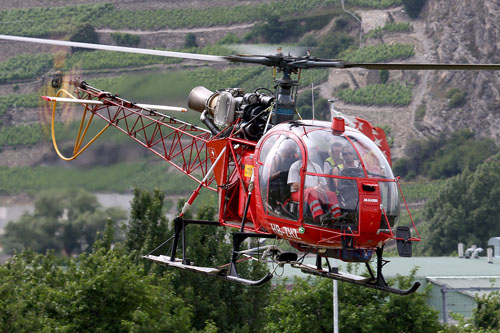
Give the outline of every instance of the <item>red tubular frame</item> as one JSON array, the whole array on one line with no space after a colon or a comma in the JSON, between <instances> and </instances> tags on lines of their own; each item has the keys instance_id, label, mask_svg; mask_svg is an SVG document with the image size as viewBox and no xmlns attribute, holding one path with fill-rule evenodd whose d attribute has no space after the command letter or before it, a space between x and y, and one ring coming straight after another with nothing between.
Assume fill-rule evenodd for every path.
<instances>
[{"instance_id":1,"label":"red tubular frame","mask_svg":"<svg viewBox=\"0 0 500 333\"><path fill-rule=\"evenodd\" d=\"M82 83L76 90L79 99L90 99L103 101L104 105L88 105L87 109L143 146L203 186L213 191L217 191L216 186L211 186L215 179L214 175L209 176L202 184L202 180L206 175L210 167L210 161L206 144L214 136L207 130L155 111L139 107L130 102L109 94Z\"/></svg>"}]
</instances>

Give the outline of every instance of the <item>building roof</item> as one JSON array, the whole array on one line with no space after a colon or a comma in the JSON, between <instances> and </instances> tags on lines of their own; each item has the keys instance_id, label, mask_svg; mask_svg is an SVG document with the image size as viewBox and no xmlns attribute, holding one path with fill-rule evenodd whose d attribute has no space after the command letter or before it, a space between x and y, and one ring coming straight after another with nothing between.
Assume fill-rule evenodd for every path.
<instances>
[{"instance_id":1,"label":"building roof","mask_svg":"<svg viewBox=\"0 0 500 333\"><path fill-rule=\"evenodd\" d=\"M451 290L464 289L459 291L472 297L476 296L474 295L482 296L494 290L498 291L500 288L500 275L498 276L483 276L455 277L445 276L427 277L427 280L435 284L439 285L442 289L446 288ZM481 288L492 288L489 290ZM478 289L471 289L476 288Z\"/></svg>"},{"instance_id":2,"label":"building roof","mask_svg":"<svg viewBox=\"0 0 500 333\"><path fill-rule=\"evenodd\" d=\"M392 277L398 274L403 275L408 275L413 268L419 266L416 277L443 276L500 276L500 259L493 257L493 263L489 264L486 257L480 257L477 259L468 259L456 257L414 257L408 258L395 257L383 258L390 261L384 268L384 275L388 277Z\"/></svg>"},{"instance_id":3,"label":"building roof","mask_svg":"<svg viewBox=\"0 0 500 333\"><path fill-rule=\"evenodd\" d=\"M487 279L494 277L500 277L500 259L493 257L493 263L489 264L486 257L480 257L477 259L469 259L454 257L412 257L408 258L398 257L388 257L383 259L390 261L383 268L384 277L389 278L394 277L397 275L408 276L413 268L418 267L415 277L418 280L424 280L429 277L487 277ZM293 278L293 276L299 276L303 277L308 276L297 269L293 269L289 265L285 265L284 270L281 268L276 269L276 277L283 277ZM355 264L356 274L362 274L365 270L365 264ZM337 260L336 261L340 271L346 271L347 267L347 263ZM306 257L306 263L311 264L315 264L315 256ZM376 262L373 258L371 262L372 268Z\"/></svg>"}]
</instances>

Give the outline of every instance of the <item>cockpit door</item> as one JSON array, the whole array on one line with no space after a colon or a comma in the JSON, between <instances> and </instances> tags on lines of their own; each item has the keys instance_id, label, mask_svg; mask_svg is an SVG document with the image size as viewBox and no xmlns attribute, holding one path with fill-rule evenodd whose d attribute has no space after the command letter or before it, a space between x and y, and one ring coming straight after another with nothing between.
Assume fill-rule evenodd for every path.
<instances>
[{"instance_id":1,"label":"cockpit door","mask_svg":"<svg viewBox=\"0 0 500 333\"><path fill-rule=\"evenodd\" d=\"M290 180L290 170L292 165L298 161L302 161L302 153L297 140L289 136L282 134L278 134L270 137L263 143L259 156L259 185L261 193L262 204L266 215L297 221L299 216L299 205L292 200L292 192Z\"/></svg>"}]
</instances>

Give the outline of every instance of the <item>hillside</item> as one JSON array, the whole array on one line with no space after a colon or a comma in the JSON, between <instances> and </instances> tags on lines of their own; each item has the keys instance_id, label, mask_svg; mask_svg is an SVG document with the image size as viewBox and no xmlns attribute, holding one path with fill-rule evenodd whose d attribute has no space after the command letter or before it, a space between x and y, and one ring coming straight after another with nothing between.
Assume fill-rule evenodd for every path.
<instances>
[{"instance_id":1,"label":"hillside","mask_svg":"<svg viewBox=\"0 0 500 333\"><path fill-rule=\"evenodd\" d=\"M461 128L470 128L479 137L489 137L500 143L500 125L495 116L499 109L497 81L499 74L488 72L438 72L390 71L388 80L411 88L410 103L403 105L393 105L384 102L380 105L361 105L340 99L335 105L342 112L366 118L374 124L388 126L393 143L392 153L395 158L402 157L409 139L431 137ZM412 45L414 56L400 58L396 56L380 61L492 63L499 60L496 54L498 4L493 1L481 3L466 0L449 7L430 0L417 19L410 19L401 6L390 6L385 8L349 7L361 18L363 35L362 49L380 46ZM254 13L247 13L238 20L234 17L206 24L200 21L186 23L163 20L152 29L132 28L137 23L122 20L122 26L111 22L112 17L126 13L175 10L189 18L191 8L198 9L201 14L213 9L219 12L224 8L234 16L243 12L234 8L244 8L266 8L272 13L276 1L249 1L243 2L231 0L203 1L109 1L107 6L100 1L67 1L53 0L43 4L55 7L77 4L95 18L96 30L100 43L114 43L112 35L117 33L139 37L138 47L177 49L184 47L188 33L193 35L199 47L213 45L229 34L239 39L252 32L264 21L254 18ZM0 84L0 99L4 98L0 118L2 128L46 122L36 101L39 88L48 82L49 70L42 68L34 78L8 79ZM283 38L285 44L315 40L319 41L336 33L344 34L353 40L353 47L359 44L359 23L335 5L326 5L327 11L321 9L322 3L313 1L307 14L291 10L289 16L281 16L280 23L284 26L297 17L302 17L301 25L321 20L326 13L334 13L316 29L302 31L296 36L290 35ZM120 58L110 67L105 64L94 69L81 68L72 75L95 80L117 77L122 74L120 86L126 86L130 76L130 82L144 82L148 75L163 73L168 76L177 71L184 73L188 66L203 66L198 63L160 63L156 60L129 65L118 65L125 61ZM55 165L54 155L47 140L16 145L3 144L0 153L0 166L14 166ZM320 90L323 98L331 98L343 89L378 85L382 80L378 71L356 70L344 71L330 70L327 78L311 79ZM54 48L38 45L0 41L0 61L7 61L23 53L32 54L54 52ZM28 9L43 6L37 1L3 1L0 10ZM183 104L190 84L201 84L195 80L168 99ZM81 165L100 164L99 154L90 153L83 155ZM212 81L217 89L221 84L237 84L237 74L231 79L228 75ZM451 107L450 90L463 97L460 105ZM407 29L393 31L385 30L390 23L406 25ZM171 92L170 85L163 88L153 86L158 95ZM115 154L117 162L130 160L130 154ZM9 96L24 96L30 94L31 102L25 100L15 101ZM138 92L128 98L148 99ZM71 63L73 55L66 55L63 63ZM133 83L129 83L126 91L134 93ZM98 18L109 11L109 19ZM109 145L97 151L113 150ZM149 85L159 85L148 79ZM296 4L291 0L287 0L286 4ZM270 80L266 74L263 79Z\"/></svg>"}]
</instances>

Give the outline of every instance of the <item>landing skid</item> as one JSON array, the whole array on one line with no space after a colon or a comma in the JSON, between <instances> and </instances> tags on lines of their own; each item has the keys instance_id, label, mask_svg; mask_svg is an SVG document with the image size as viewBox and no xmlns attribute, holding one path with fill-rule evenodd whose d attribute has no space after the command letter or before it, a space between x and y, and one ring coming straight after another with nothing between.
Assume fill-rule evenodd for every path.
<instances>
[{"instance_id":1,"label":"landing skid","mask_svg":"<svg viewBox=\"0 0 500 333\"><path fill-rule=\"evenodd\" d=\"M382 273L382 268L387 261L382 260L383 247L381 248L377 248L376 252L377 256L377 272L376 277L368 263L365 264L371 277L363 277L343 272L339 272L337 268L331 268L327 259L328 269L321 267L321 257L318 255L316 262L316 266L299 263L292 264L292 267L299 268L304 273L351 283L365 287L380 290L382 291L400 295L409 295L415 292L419 288L420 284L419 282L415 282L411 288L404 290L391 287L387 284Z\"/></svg>"},{"instance_id":2,"label":"landing skid","mask_svg":"<svg viewBox=\"0 0 500 333\"><path fill-rule=\"evenodd\" d=\"M267 282L273 277L273 273L268 273L259 280L251 280L240 277L237 270L238 257L246 252L239 250L242 242L249 237L260 238L277 238L272 234L263 234L243 232L233 232L233 248L231 260L229 264L216 268L196 266L192 264L190 260L186 258L186 244L185 227L190 224L195 224L219 226L219 222L211 221L189 220L178 217L174 221L175 225L174 238L172 248L171 256L162 255L156 256L151 254L144 256L144 258L165 266L177 268L182 270L194 272L248 286L260 286ZM181 241L182 255L182 260L176 257L179 240Z\"/></svg>"},{"instance_id":3,"label":"landing skid","mask_svg":"<svg viewBox=\"0 0 500 333\"><path fill-rule=\"evenodd\" d=\"M190 224L219 225L219 222L189 220L185 220L179 217L175 219L175 231L171 256L161 255L156 256L151 254L144 256L144 258L162 265L188 271L194 272L248 286L260 286L267 282L273 277L273 273L268 273L259 280L253 280L242 278L238 273L236 264L242 260L237 259L243 255L250 258L254 249L243 251L239 250L242 242L249 237L260 238L276 238L276 235L268 234L251 233L242 231L233 233L233 249L230 263L219 267L207 267L195 266L190 260L186 258L186 248L185 227ZM327 259L328 269L322 268L321 263L322 256L317 255L316 265L308 265L298 261L296 253L283 253L273 246L268 246L266 255L275 263L281 266L285 264L289 264L294 268L298 268L304 273L351 283L365 287L379 290L400 295L408 295L414 293L420 286L419 282L414 283L412 287L406 290L390 287L386 282L382 273L382 268L386 262L382 259L383 247L376 250L377 258L377 271L375 276L370 266L366 263L370 277L363 277L343 272L339 272L337 268L331 268ZM180 239L182 243L182 259L176 258L177 246ZM260 248L261 252L265 248ZM266 253L259 253L263 255Z\"/></svg>"},{"instance_id":4,"label":"landing skid","mask_svg":"<svg viewBox=\"0 0 500 333\"><path fill-rule=\"evenodd\" d=\"M183 264L181 259L176 259L175 261L171 261L171 257L163 255L158 256L150 255L145 255L144 258L165 266L177 268L182 270L194 272L203 274L208 276L215 277L229 281L248 286L260 286L269 281L273 276L273 274L269 273L259 280L251 280L242 278L238 276L234 276L228 275L228 268L215 268L196 266L187 264Z\"/></svg>"},{"instance_id":5,"label":"landing skid","mask_svg":"<svg viewBox=\"0 0 500 333\"><path fill-rule=\"evenodd\" d=\"M370 278L362 277L360 276L342 272L331 272L327 269L317 269L314 265L296 264L291 266L300 269L304 273L332 279L351 283L365 287L375 289L400 295L408 295L413 293L417 290L421 283L417 282L409 289L405 290L394 288L384 284L380 285Z\"/></svg>"}]
</instances>

